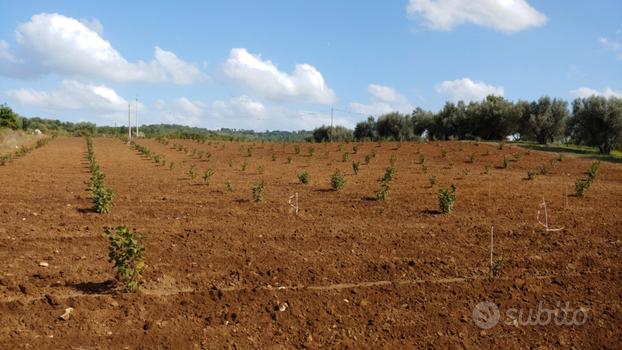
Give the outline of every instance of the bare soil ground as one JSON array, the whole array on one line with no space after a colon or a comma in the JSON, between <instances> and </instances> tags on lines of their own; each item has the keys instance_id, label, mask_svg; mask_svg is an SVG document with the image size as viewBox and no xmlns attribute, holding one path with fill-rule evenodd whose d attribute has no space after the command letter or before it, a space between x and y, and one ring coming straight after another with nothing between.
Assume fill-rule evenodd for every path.
<instances>
[{"instance_id":1,"label":"bare soil ground","mask_svg":"<svg viewBox=\"0 0 622 350\"><path fill-rule=\"evenodd\" d=\"M116 139L97 138L93 140L96 157L116 195L111 214L101 215L91 211L85 141L80 138L59 138L0 169L0 348L76 349L347 348L469 348L619 348L622 343L622 164L603 163L597 179L584 198L573 197L575 180L586 175L590 160L567 158L557 162L556 155L507 146L501 150L494 144L458 142L410 143L359 143L357 155L350 144L303 145L297 155L292 144L256 143L252 157L246 158L248 143L226 142L199 143L174 139L168 147L154 140L139 140L140 144L176 163L174 169L156 165ZM114 272L107 260L107 241L102 229L125 224L144 235L147 264L139 293L125 294L114 282ZM527 325L508 321L507 309L537 312L538 306L553 309L566 305L589 316L583 325ZM486 330L473 321L474 307L485 300L500 307L500 323ZM392 156L396 156L397 175L387 201L373 200L380 179ZM438 213L438 190L456 183L458 200L453 214L444 216ZM495 256L505 259L499 278L489 279L490 227L495 226ZM543 197L547 203L550 226L564 230L546 232L535 218ZM345 188L339 192L330 191L329 177L337 168L347 173ZM209 162L170 148L175 143L213 154ZM249 189L263 177L266 185L265 202L253 203ZM525 180L528 169L552 164L550 172L531 181ZM294 216L287 201L297 191L301 210ZM202 183L199 175L210 167L216 172L209 186ZM299 184L297 174L305 170L312 176L310 185ZM191 164L196 164L199 176L192 181L187 173ZM58 319L67 307L75 308L70 320ZM351 161L361 160L361 172L354 176ZM365 154L378 153L369 165L363 165ZM424 154L428 170L424 175L419 159ZM227 193L224 181L230 180L235 190ZM429 186L429 174L438 177L436 185ZM510 161L507 169L499 168L504 157ZM348 162L342 162L342 152L350 152ZM245 159L249 162L247 171L240 170ZM313 156L307 155L310 146L316 148Z\"/></svg>"}]
</instances>

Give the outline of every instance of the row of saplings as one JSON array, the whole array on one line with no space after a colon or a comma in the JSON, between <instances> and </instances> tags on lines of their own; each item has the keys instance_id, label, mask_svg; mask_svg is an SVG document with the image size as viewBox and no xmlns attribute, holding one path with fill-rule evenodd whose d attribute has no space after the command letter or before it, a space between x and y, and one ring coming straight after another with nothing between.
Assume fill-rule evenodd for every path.
<instances>
[{"instance_id":1,"label":"row of saplings","mask_svg":"<svg viewBox=\"0 0 622 350\"><path fill-rule=\"evenodd\" d=\"M89 163L89 168L91 175L89 182L89 190L91 191L93 204L93 210L98 213L108 213L112 206L112 202L114 194L112 189L105 187L104 182L105 175L101 170L96 160L91 139L87 137L86 141L87 147L87 159Z\"/></svg>"},{"instance_id":2,"label":"row of saplings","mask_svg":"<svg viewBox=\"0 0 622 350\"><path fill-rule=\"evenodd\" d=\"M138 289L140 276L144 266L144 247L139 241L140 235L132 232L125 226L120 226L114 229L106 229L105 232L109 241L109 260L114 263L117 278L123 285L125 290L132 293ZM113 196L114 196L112 189L105 187L103 181L105 176L96 161L93 148L92 139L86 138L87 150L87 157L91 174L89 188L92 193L94 209L97 213L107 213L111 210Z\"/></svg>"},{"instance_id":3,"label":"row of saplings","mask_svg":"<svg viewBox=\"0 0 622 350\"><path fill-rule=\"evenodd\" d=\"M375 200L387 200L389 196L391 185L396 175L396 168L395 166L396 158L392 157L388 166L385 170L383 177L378 180L379 184L379 188L375 195ZM439 206L441 213L448 214L452 212L456 199L456 187L453 183L449 188L443 188L439 190ZM331 188L336 191L340 190L345 186L346 182L345 176L343 172L337 170L331 175L330 180ZM310 177L309 172L305 171L297 176L299 180L302 184L308 184L310 181ZM358 174L358 163L353 163L353 169L355 174Z\"/></svg>"},{"instance_id":4,"label":"row of saplings","mask_svg":"<svg viewBox=\"0 0 622 350\"><path fill-rule=\"evenodd\" d=\"M44 146L49 142L49 138L38 139L34 146L31 147L23 145L18 148L15 152L2 155L0 155L0 166L6 165L8 163L29 153L34 150Z\"/></svg>"},{"instance_id":5,"label":"row of saplings","mask_svg":"<svg viewBox=\"0 0 622 350\"><path fill-rule=\"evenodd\" d=\"M390 164L385 170L384 176L379 181L379 189L374 195L377 200L387 200L389 196L392 181L394 180L396 173L396 159L393 155L390 160ZM456 187L452 184L450 188L439 189L439 206L442 213L450 213L453 209L456 197ZM130 146L159 165L160 165L164 157L156 154L147 148L136 143L132 142ZM338 170L330 177L331 188L336 191L340 190L345 186L346 182L345 174ZM265 183L262 178L259 182L251 187L251 191L252 197L255 202L259 202L263 201L265 190ZM310 181L310 176L308 172L304 171L297 176L301 183L307 185ZM203 177L204 183L208 185L215 172L209 168L204 172ZM361 164L358 160L352 163L352 168L355 175L359 173ZM188 173L193 180L197 175L196 166L192 165ZM225 185L228 192L233 192L233 187L230 180L226 180ZM365 157L365 164L369 164L370 160L375 157L375 152ZM252 155L251 146L247 154ZM241 168L244 172L246 161ZM343 161L347 161L346 157Z\"/></svg>"}]
</instances>

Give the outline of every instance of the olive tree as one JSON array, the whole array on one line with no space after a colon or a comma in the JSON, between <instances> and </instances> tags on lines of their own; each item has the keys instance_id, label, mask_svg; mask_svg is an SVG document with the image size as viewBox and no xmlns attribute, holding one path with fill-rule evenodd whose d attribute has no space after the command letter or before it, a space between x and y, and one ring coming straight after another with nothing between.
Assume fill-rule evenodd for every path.
<instances>
[{"instance_id":1,"label":"olive tree","mask_svg":"<svg viewBox=\"0 0 622 350\"><path fill-rule=\"evenodd\" d=\"M608 154L622 141L622 99L614 97L607 98L600 96L592 96L585 98L578 98L573 101L572 106L573 112L569 122L570 126L570 134L574 141L589 146L598 147L600 153L604 154Z\"/></svg>"}]
</instances>

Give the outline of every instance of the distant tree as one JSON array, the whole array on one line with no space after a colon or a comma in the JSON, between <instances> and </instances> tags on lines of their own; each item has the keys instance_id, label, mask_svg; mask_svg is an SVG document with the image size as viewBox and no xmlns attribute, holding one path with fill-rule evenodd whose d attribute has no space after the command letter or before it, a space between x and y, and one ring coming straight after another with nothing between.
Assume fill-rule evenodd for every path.
<instances>
[{"instance_id":1,"label":"distant tree","mask_svg":"<svg viewBox=\"0 0 622 350\"><path fill-rule=\"evenodd\" d=\"M369 116L367 120L368 121L358 122L354 130L354 138L358 140L373 140L377 139L376 124L374 117Z\"/></svg>"},{"instance_id":2,"label":"distant tree","mask_svg":"<svg viewBox=\"0 0 622 350\"><path fill-rule=\"evenodd\" d=\"M532 102L526 110L521 110L517 113L521 113L519 130L523 132L529 138L533 139L542 145L548 142L552 142L559 137L564 134L565 126L569 115L567 102L559 99L555 99L545 96L536 101Z\"/></svg>"},{"instance_id":3,"label":"distant tree","mask_svg":"<svg viewBox=\"0 0 622 350\"><path fill-rule=\"evenodd\" d=\"M473 121L469 120L469 116L467 113L467 108L462 100L456 104L452 102L447 102L444 106L434 117L434 138L439 139L448 139L455 138L462 139L473 138Z\"/></svg>"},{"instance_id":4,"label":"distant tree","mask_svg":"<svg viewBox=\"0 0 622 350\"><path fill-rule=\"evenodd\" d=\"M74 123L72 135L77 136L92 136L96 134L96 126L94 123L84 122L80 122L75 124Z\"/></svg>"},{"instance_id":5,"label":"distant tree","mask_svg":"<svg viewBox=\"0 0 622 350\"><path fill-rule=\"evenodd\" d=\"M599 96L593 96L586 98L578 98L573 101L572 106L573 114L569 122L571 136L575 142L591 146L598 147L600 153L605 154L609 154L613 149L617 145L622 141L622 99L613 97L607 98Z\"/></svg>"},{"instance_id":6,"label":"distant tree","mask_svg":"<svg viewBox=\"0 0 622 350\"><path fill-rule=\"evenodd\" d=\"M466 110L466 116L469 124L473 126L472 135L487 140L502 140L518 131L518 122L519 116L512 103L499 96L489 95L481 103L470 103Z\"/></svg>"},{"instance_id":7,"label":"distant tree","mask_svg":"<svg viewBox=\"0 0 622 350\"><path fill-rule=\"evenodd\" d=\"M398 112L392 112L379 117L376 123L376 127L379 138L383 139L400 140L409 140L413 138L413 132L411 120L409 115L403 115Z\"/></svg>"},{"instance_id":8,"label":"distant tree","mask_svg":"<svg viewBox=\"0 0 622 350\"><path fill-rule=\"evenodd\" d=\"M342 126L337 126L333 127L327 126L321 126L321 127L314 129L312 133L314 142L335 141L349 141L353 139L353 131Z\"/></svg>"},{"instance_id":9,"label":"distant tree","mask_svg":"<svg viewBox=\"0 0 622 350\"><path fill-rule=\"evenodd\" d=\"M434 117L434 113L430 111L426 111L418 107L412 112L411 120L413 129L413 133L415 137L419 137L427 132L429 137L432 128L433 130Z\"/></svg>"},{"instance_id":10,"label":"distant tree","mask_svg":"<svg viewBox=\"0 0 622 350\"><path fill-rule=\"evenodd\" d=\"M0 107L0 128L10 128L15 130L19 128L18 117L16 113L14 113L12 109L5 104L1 104Z\"/></svg>"}]
</instances>

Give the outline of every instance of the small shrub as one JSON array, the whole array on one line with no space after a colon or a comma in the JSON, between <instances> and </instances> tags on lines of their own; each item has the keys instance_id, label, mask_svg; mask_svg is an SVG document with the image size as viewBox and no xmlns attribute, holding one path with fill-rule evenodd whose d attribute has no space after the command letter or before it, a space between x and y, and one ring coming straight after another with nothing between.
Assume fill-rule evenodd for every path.
<instances>
[{"instance_id":1,"label":"small shrub","mask_svg":"<svg viewBox=\"0 0 622 350\"><path fill-rule=\"evenodd\" d=\"M442 158L446 158L447 156L447 150L445 149L441 149L441 154Z\"/></svg>"},{"instance_id":2,"label":"small shrub","mask_svg":"<svg viewBox=\"0 0 622 350\"><path fill-rule=\"evenodd\" d=\"M383 176L382 181L386 181L390 182L394 179L396 174L396 170L395 166L391 164L386 169L385 167L385 172Z\"/></svg>"},{"instance_id":3,"label":"small shrub","mask_svg":"<svg viewBox=\"0 0 622 350\"><path fill-rule=\"evenodd\" d=\"M591 184L592 181L588 178L589 179L580 179L575 182L575 193L577 197L583 197L589 188Z\"/></svg>"},{"instance_id":4,"label":"small shrub","mask_svg":"<svg viewBox=\"0 0 622 350\"><path fill-rule=\"evenodd\" d=\"M300 154L301 148L300 150L300 145L296 144L294 146L294 150L296 155Z\"/></svg>"},{"instance_id":5,"label":"small shrub","mask_svg":"<svg viewBox=\"0 0 622 350\"><path fill-rule=\"evenodd\" d=\"M470 174L470 170L468 168L464 168L462 172L463 178L465 178Z\"/></svg>"},{"instance_id":6,"label":"small shrub","mask_svg":"<svg viewBox=\"0 0 622 350\"><path fill-rule=\"evenodd\" d=\"M265 188L264 185L264 181L262 178L259 183L251 188L252 196L253 200L256 202L261 202L263 201Z\"/></svg>"},{"instance_id":7,"label":"small shrub","mask_svg":"<svg viewBox=\"0 0 622 350\"><path fill-rule=\"evenodd\" d=\"M169 169L172 170L174 169L175 163L171 161L170 163L169 161Z\"/></svg>"},{"instance_id":8,"label":"small shrub","mask_svg":"<svg viewBox=\"0 0 622 350\"><path fill-rule=\"evenodd\" d=\"M549 172L549 170L547 166L543 164L538 167L538 173L541 175L547 175Z\"/></svg>"},{"instance_id":9,"label":"small shrub","mask_svg":"<svg viewBox=\"0 0 622 350\"><path fill-rule=\"evenodd\" d=\"M299 181L303 184L308 184L310 180L310 176L308 172L306 171L305 171L298 175L298 177Z\"/></svg>"},{"instance_id":10,"label":"small shrub","mask_svg":"<svg viewBox=\"0 0 622 350\"><path fill-rule=\"evenodd\" d=\"M600 166L600 161L597 161L592 163L590 168L588 171L588 178L592 180L592 181L596 179Z\"/></svg>"},{"instance_id":11,"label":"small shrub","mask_svg":"<svg viewBox=\"0 0 622 350\"><path fill-rule=\"evenodd\" d=\"M500 168L505 169L507 169L509 164L509 163L506 157L504 156L503 160L501 164Z\"/></svg>"},{"instance_id":12,"label":"small shrub","mask_svg":"<svg viewBox=\"0 0 622 350\"><path fill-rule=\"evenodd\" d=\"M96 188L93 192L93 199L94 210L98 213L102 214L109 213L112 206L112 202L114 195L112 189L103 187L103 185Z\"/></svg>"},{"instance_id":13,"label":"small shrub","mask_svg":"<svg viewBox=\"0 0 622 350\"><path fill-rule=\"evenodd\" d=\"M342 157L342 161L345 162L347 162L349 158L349 154L346 152L344 153L343 153Z\"/></svg>"},{"instance_id":14,"label":"small shrub","mask_svg":"<svg viewBox=\"0 0 622 350\"><path fill-rule=\"evenodd\" d=\"M342 173L338 170L337 169L333 175L332 174L330 180L331 184L331 188L336 191L338 191L342 189L345 185L346 184L346 180L343 173Z\"/></svg>"},{"instance_id":15,"label":"small shrub","mask_svg":"<svg viewBox=\"0 0 622 350\"><path fill-rule=\"evenodd\" d=\"M430 187L433 187L435 184L437 180L437 177L434 175L430 175L428 178L430 185Z\"/></svg>"},{"instance_id":16,"label":"small shrub","mask_svg":"<svg viewBox=\"0 0 622 350\"><path fill-rule=\"evenodd\" d=\"M139 287L139 281L144 265L144 247L139 241L139 235L131 232L126 226L119 226L114 230L106 229L105 232L109 240L109 262L113 262L117 278L124 286L126 291L131 292L135 292Z\"/></svg>"},{"instance_id":17,"label":"small shrub","mask_svg":"<svg viewBox=\"0 0 622 350\"><path fill-rule=\"evenodd\" d=\"M358 147L357 145L353 145L353 154L358 154Z\"/></svg>"},{"instance_id":18,"label":"small shrub","mask_svg":"<svg viewBox=\"0 0 622 350\"><path fill-rule=\"evenodd\" d=\"M419 156L419 164L423 164L421 165L425 164L426 160L425 154L424 156L423 154Z\"/></svg>"},{"instance_id":19,"label":"small shrub","mask_svg":"<svg viewBox=\"0 0 622 350\"><path fill-rule=\"evenodd\" d=\"M274 153L272 153L271 159L272 161L276 161L277 159L276 154Z\"/></svg>"},{"instance_id":20,"label":"small shrub","mask_svg":"<svg viewBox=\"0 0 622 350\"><path fill-rule=\"evenodd\" d=\"M194 180L196 177L197 176L196 165L192 164L188 172L189 176Z\"/></svg>"},{"instance_id":21,"label":"small shrub","mask_svg":"<svg viewBox=\"0 0 622 350\"><path fill-rule=\"evenodd\" d=\"M309 156L311 157L313 156L315 152L315 148L313 147L309 147L308 152Z\"/></svg>"},{"instance_id":22,"label":"small shrub","mask_svg":"<svg viewBox=\"0 0 622 350\"><path fill-rule=\"evenodd\" d=\"M385 181L381 181L380 185L380 189L376 192L376 199L379 200L383 200L383 201L388 199L390 190L390 182Z\"/></svg>"},{"instance_id":23,"label":"small shrub","mask_svg":"<svg viewBox=\"0 0 622 350\"><path fill-rule=\"evenodd\" d=\"M208 185L209 185L211 177L214 175L214 171L210 168L203 173L203 179L205 184Z\"/></svg>"},{"instance_id":24,"label":"small shrub","mask_svg":"<svg viewBox=\"0 0 622 350\"><path fill-rule=\"evenodd\" d=\"M291 164L292 162L292 158L293 157L289 156L287 158L287 164Z\"/></svg>"},{"instance_id":25,"label":"small shrub","mask_svg":"<svg viewBox=\"0 0 622 350\"><path fill-rule=\"evenodd\" d=\"M229 192L233 192L233 187L232 183L228 178L225 182L225 187L228 193Z\"/></svg>"},{"instance_id":26,"label":"small shrub","mask_svg":"<svg viewBox=\"0 0 622 350\"><path fill-rule=\"evenodd\" d=\"M491 267L491 273L492 277L498 277L501 273L505 260L503 257L499 257L494 261L492 266Z\"/></svg>"},{"instance_id":27,"label":"small shrub","mask_svg":"<svg viewBox=\"0 0 622 350\"><path fill-rule=\"evenodd\" d=\"M359 173L360 167L360 162L358 161L353 161L352 164L352 168L355 175L357 175Z\"/></svg>"},{"instance_id":28,"label":"small shrub","mask_svg":"<svg viewBox=\"0 0 622 350\"><path fill-rule=\"evenodd\" d=\"M241 169L244 173L247 170L249 163L247 159L245 159L242 165Z\"/></svg>"},{"instance_id":29,"label":"small shrub","mask_svg":"<svg viewBox=\"0 0 622 350\"><path fill-rule=\"evenodd\" d=\"M365 165L368 165L370 162L372 158L372 155L371 154L367 154L364 159L365 161Z\"/></svg>"},{"instance_id":30,"label":"small shrub","mask_svg":"<svg viewBox=\"0 0 622 350\"><path fill-rule=\"evenodd\" d=\"M533 170L528 170L527 175L527 180L534 180L536 176L536 172Z\"/></svg>"},{"instance_id":31,"label":"small shrub","mask_svg":"<svg viewBox=\"0 0 622 350\"><path fill-rule=\"evenodd\" d=\"M428 167L424 164L422 164L421 169L422 169L422 173L425 174L427 174L428 170Z\"/></svg>"},{"instance_id":32,"label":"small shrub","mask_svg":"<svg viewBox=\"0 0 622 350\"><path fill-rule=\"evenodd\" d=\"M448 214L452 212L455 204L456 198L456 188L453 183L449 189L444 188L439 190L439 205L440 209L443 214Z\"/></svg>"}]
</instances>

